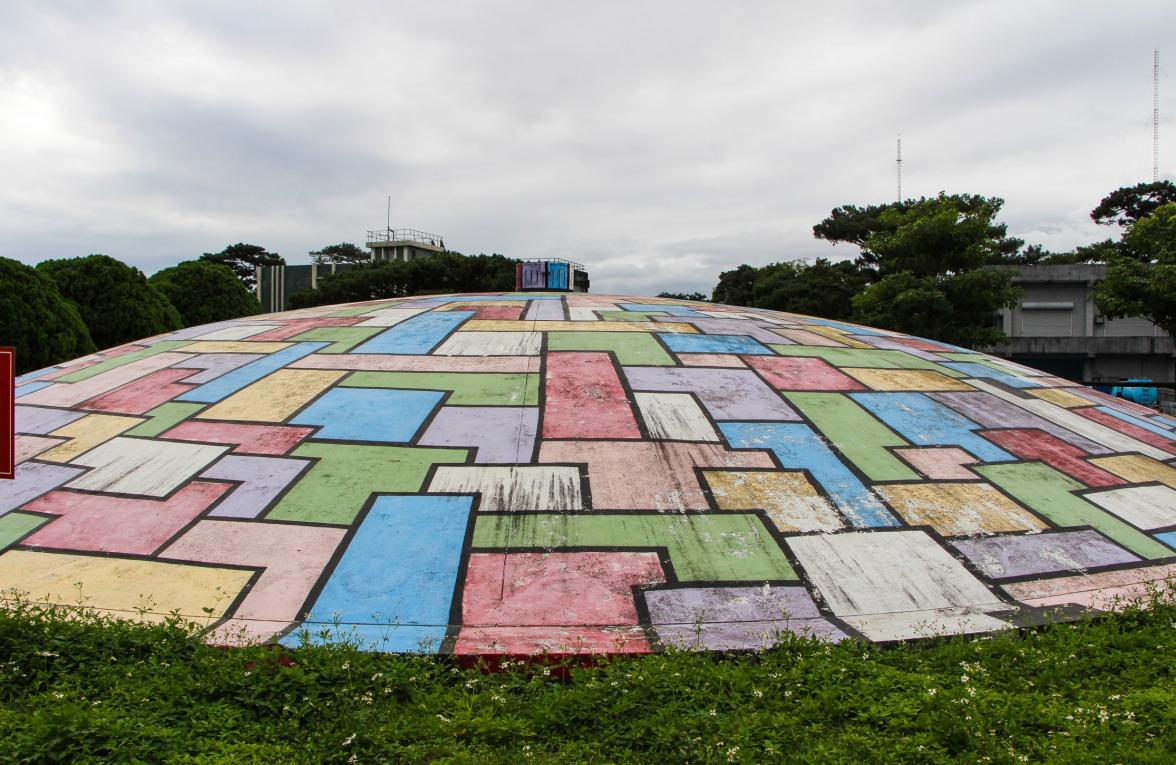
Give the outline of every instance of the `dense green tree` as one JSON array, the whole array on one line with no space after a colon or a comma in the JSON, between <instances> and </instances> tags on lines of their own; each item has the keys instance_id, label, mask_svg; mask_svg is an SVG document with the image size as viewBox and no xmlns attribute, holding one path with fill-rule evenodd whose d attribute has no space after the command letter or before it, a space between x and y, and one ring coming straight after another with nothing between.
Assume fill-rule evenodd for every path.
<instances>
[{"instance_id":1,"label":"dense green tree","mask_svg":"<svg viewBox=\"0 0 1176 765\"><path fill-rule=\"evenodd\" d=\"M165 296L149 283L141 271L106 255L95 254L84 257L45 261L37 265L38 270L53 279L61 293L76 304L96 346L103 349L181 328L182 322L178 312Z\"/></svg>"},{"instance_id":2,"label":"dense green tree","mask_svg":"<svg viewBox=\"0 0 1176 765\"><path fill-rule=\"evenodd\" d=\"M1095 289L1095 302L1101 312L1110 317L1143 316L1154 322L1172 336L1176 338L1176 203L1169 203L1156 207L1152 213L1140 218L1130 225L1123 238L1125 248L1131 253L1109 259L1106 278Z\"/></svg>"},{"instance_id":3,"label":"dense green tree","mask_svg":"<svg viewBox=\"0 0 1176 765\"><path fill-rule=\"evenodd\" d=\"M850 319L853 311L852 298L864 289L868 281L868 273L853 261L834 262L821 258L810 264L800 261L778 263L763 267L753 289L754 296L753 305L757 307L835 319Z\"/></svg>"},{"instance_id":4,"label":"dense green tree","mask_svg":"<svg viewBox=\"0 0 1176 765\"><path fill-rule=\"evenodd\" d=\"M222 264L228 266L249 291L253 291L256 284L256 267L260 265L285 265L285 260L279 254L270 252L260 245L241 243L226 246L220 253L204 253L199 260Z\"/></svg>"},{"instance_id":5,"label":"dense green tree","mask_svg":"<svg viewBox=\"0 0 1176 765\"><path fill-rule=\"evenodd\" d=\"M354 244L347 242L329 245L318 250L308 252L313 262L318 264L331 263L366 263L372 260L370 253Z\"/></svg>"},{"instance_id":6,"label":"dense green tree","mask_svg":"<svg viewBox=\"0 0 1176 765\"><path fill-rule=\"evenodd\" d=\"M318 289L300 291L290 296L290 306L296 308L410 295L513 290L515 285L515 261L498 254L466 256L456 252L443 252L407 261L391 261L359 266L346 272L320 278Z\"/></svg>"},{"instance_id":7,"label":"dense green tree","mask_svg":"<svg viewBox=\"0 0 1176 765\"><path fill-rule=\"evenodd\" d=\"M0 258L0 345L12 345L15 350L17 375L95 352L95 346L76 306L61 294L53 280L36 269L12 259Z\"/></svg>"},{"instance_id":8,"label":"dense green tree","mask_svg":"<svg viewBox=\"0 0 1176 765\"><path fill-rule=\"evenodd\" d=\"M741 306L752 306L754 302L754 286L760 270L745 263L733 270L721 273L717 284L712 293L712 302Z\"/></svg>"},{"instance_id":9,"label":"dense green tree","mask_svg":"<svg viewBox=\"0 0 1176 765\"><path fill-rule=\"evenodd\" d=\"M702 302L707 302L709 299L701 292L684 293L666 292L657 293L657 297L662 298Z\"/></svg>"},{"instance_id":10,"label":"dense green tree","mask_svg":"<svg viewBox=\"0 0 1176 765\"><path fill-rule=\"evenodd\" d=\"M185 327L193 326L258 314L262 311L260 303L227 266L202 260L182 262L175 266L164 269L151 276L148 281L165 296L178 311Z\"/></svg>"},{"instance_id":11,"label":"dense green tree","mask_svg":"<svg viewBox=\"0 0 1176 765\"><path fill-rule=\"evenodd\" d=\"M1129 187L1122 187L1105 196L1091 213L1091 218L1097 223L1104 225L1116 224L1122 227L1127 227L1150 215L1160 206L1176 202L1176 184L1166 180L1157 182L1142 183Z\"/></svg>"},{"instance_id":12,"label":"dense green tree","mask_svg":"<svg viewBox=\"0 0 1176 765\"><path fill-rule=\"evenodd\" d=\"M834 244L845 242L859 246L862 266L879 269L882 275L909 269L919 274L953 270L949 265L934 265L939 261L972 264L979 255L982 265L1017 263L1022 240L1007 236L1007 226L994 221L1004 203L1000 198L969 194L947 194L942 192L936 197L862 207L846 205L834 209L826 219L814 226L814 236Z\"/></svg>"}]
</instances>

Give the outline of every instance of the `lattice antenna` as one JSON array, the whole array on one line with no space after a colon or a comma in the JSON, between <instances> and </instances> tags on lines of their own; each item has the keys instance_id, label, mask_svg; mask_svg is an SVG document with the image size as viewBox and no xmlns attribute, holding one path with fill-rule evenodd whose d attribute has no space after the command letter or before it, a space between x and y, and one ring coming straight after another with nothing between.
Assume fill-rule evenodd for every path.
<instances>
[{"instance_id":1,"label":"lattice antenna","mask_svg":"<svg viewBox=\"0 0 1176 765\"><path fill-rule=\"evenodd\" d=\"M1153 182L1159 182L1159 53L1158 48L1154 49L1153 64Z\"/></svg>"},{"instance_id":2,"label":"lattice antenna","mask_svg":"<svg viewBox=\"0 0 1176 765\"><path fill-rule=\"evenodd\" d=\"M898 134L897 139L896 171L897 175L897 187L896 202L901 204L903 198L902 193L902 147L901 134Z\"/></svg>"}]
</instances>

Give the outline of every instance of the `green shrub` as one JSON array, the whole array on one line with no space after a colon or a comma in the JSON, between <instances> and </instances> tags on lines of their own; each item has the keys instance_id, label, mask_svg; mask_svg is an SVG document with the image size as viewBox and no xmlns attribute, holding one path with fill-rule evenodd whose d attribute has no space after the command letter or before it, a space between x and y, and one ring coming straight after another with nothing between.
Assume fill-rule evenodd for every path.
<instances>
[{"instance_id":1,"label":"green shrub","mask_svg":"<svg viewBox=\"0 0 1176 765\"><path fill-rule=\"evenodd\" d=\"M160 292L150 285L141 271L108 256L96 254L77 258L45 261L36 266L39 271L52 279L61 293L76 304L95 344L100 350L181 328L182 324L179 313Z\"/></svg>"},{"instance_id":2,"label":"green shrub","mask_svg":"<svg viewBox=\"0 0 1176 765\"><path fill-rule=\"evenodd\" d=\"M60 294L53 280L31 267L7 258L0 258L0 345L12 345L16 350L16 373L21 374L91 353L96 349L76 306Z\"/></svg>"},{"instance_id":3,"label":"green shrub","mask_svg":"<svg viewBox=\"0 0 1176 765\"><path fill-rule=\"evenodd\" d=\"M258 315L261 311L261 306L256 297L249 291L228 266L207 261L185 261L175 266L161 270L150 277L147 281L161 292L178 311L185 327L189 327L246 316Z\"/></svg>"}]
</instances>

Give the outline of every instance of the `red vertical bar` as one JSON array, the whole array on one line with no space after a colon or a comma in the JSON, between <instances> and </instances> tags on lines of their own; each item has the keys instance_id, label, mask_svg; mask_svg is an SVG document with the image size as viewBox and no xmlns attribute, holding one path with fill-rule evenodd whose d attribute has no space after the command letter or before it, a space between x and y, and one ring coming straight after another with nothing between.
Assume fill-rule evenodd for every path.
<instances>
[{"instance_id":1,"label":"red vertical bar","mask_svg":"<svg viewBox=\"0 0 1176 765\"><path fill-rule=\"evenodd\" d=\"M543 438L560 439L606 438L622 439L641 439L640 431L623 387L608 353L588 352L554 352L547 355L543 423Z\"/></svg>"},{"instance_id":2,"label":"red vertical bar","mask_svg":"<svg viewBox=\"0 0 1176 765\"><path fill-rule=\"evenodd\" d=\"M515 269L516 281L515 290L520 292L523 288L523 263L518 262Z\"/></svg>"},{"instance_id":3,"label":"red vertical bar","mask_svg":"<svg viewBox=\"0 0 1176 765\"><path fill-rule=\"evenodd\" d=\"M15 472L15 442L14 438L15 422L14 400L15 396L15 356L13 347L0 347L0 479L13 479Z\"/></svg>"}]
</instances>

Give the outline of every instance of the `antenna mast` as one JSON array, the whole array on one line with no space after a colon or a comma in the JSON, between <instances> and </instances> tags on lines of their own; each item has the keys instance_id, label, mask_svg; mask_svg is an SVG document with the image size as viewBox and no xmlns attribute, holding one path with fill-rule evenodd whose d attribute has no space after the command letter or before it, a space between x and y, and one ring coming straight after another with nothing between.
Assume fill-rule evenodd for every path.
<instances>
[{"instance_id":1,"label":"antenna mast","mask_svg":"<svg viewBox=\"0 0 1176 765\"><path fill-rule=\"evenodd\" d=\"M897 178L897 189L896 202L901 204L902 200L902 169L901 134L898 134L897 139L897 156L896 160Z\"/></svg>"},{"instance_id":2,"label":"antenna mast","mask_svg":"<svg viewBox=\"0 0 1176 765\"><path fill-rule=\"evenodd\" d=\"M390 224L390 208L391 198L388 194L387 201L387 210L386 225L386 229L389 233L391 231Z\"/></svg>"},{"instance_id":3,"label":"antenna mast","mask_svg":"<svg viewBox=\"0 0 1176 765\"><path fill-rule=\"evenodd\" d=\"M1154 49L1153 64L1153 182L1159 182L1159 53L1158 48Z\"/></svg>"}]
</instances>

